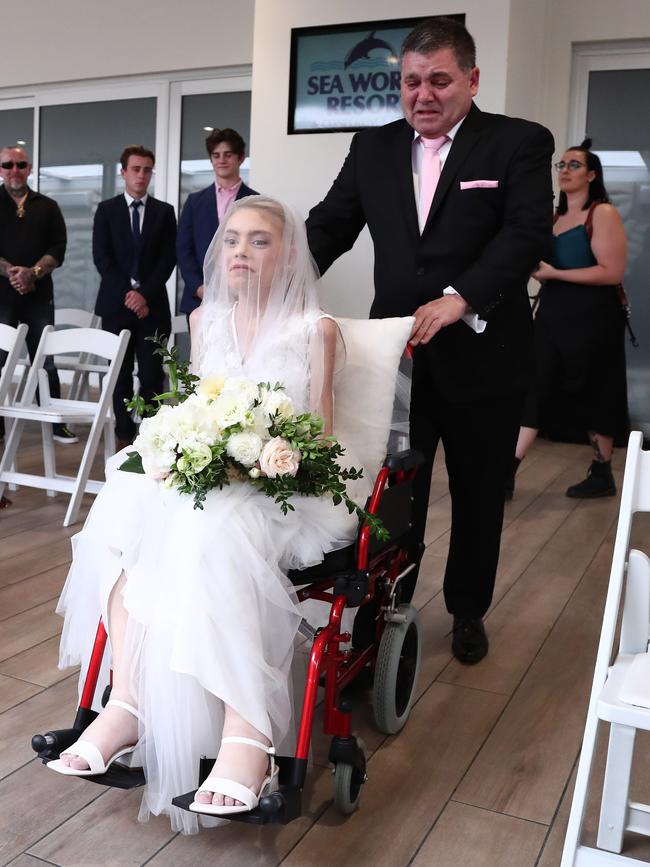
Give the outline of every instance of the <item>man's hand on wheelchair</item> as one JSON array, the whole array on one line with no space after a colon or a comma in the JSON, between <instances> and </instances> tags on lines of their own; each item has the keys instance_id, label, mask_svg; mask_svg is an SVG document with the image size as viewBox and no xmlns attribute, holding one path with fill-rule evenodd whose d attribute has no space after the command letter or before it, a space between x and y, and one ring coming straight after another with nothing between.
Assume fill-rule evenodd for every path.
<instances>
[{"instance_id":1,"label":"man's hand on wheelchair","mask_svg":"<svg viewBox=\"0 0 650 867\"><path fill-rule=\"evenodd\" d=\"M415 312L415 321L409 342L413 346L427 343L444 327L460 320L469 309L469 305L461 296L457 295L446 295L419 307Z\"/></svg>"}]
</instances>

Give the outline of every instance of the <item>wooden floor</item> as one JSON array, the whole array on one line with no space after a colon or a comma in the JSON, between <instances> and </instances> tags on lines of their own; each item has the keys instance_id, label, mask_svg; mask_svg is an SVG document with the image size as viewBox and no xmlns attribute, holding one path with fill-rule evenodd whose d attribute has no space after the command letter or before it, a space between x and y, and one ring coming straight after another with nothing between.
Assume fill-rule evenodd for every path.
<instances>
[{"instance_id":1,"label":"wooden floor","mask_svg":"<svg viewBox=\"0 0 650 867\"><path fill-rule=\"evenodd\" d=\"M554 867L559 863L592 674L611 557L619 499L580 501L565 498L565 487L583 477L589 458L587 447L539 442L521 467L514 501L507 506L501 559L494 603L486 622L491 644L489 657L476 667L459 666L450 655L450 620L440 596L450 520L445 471L439 462L434 472L424 568L414 601L421 612L424 649L417 701L407 726L398 737L385 737L374 730L368 697L362 693L355 709L355 724L369 751L368 777L358 811L346 820L331 808L333 779L327 767L327 740L317 735L304 816L287 826L260 829L234 824L187 838L173 834L165 817L137 824L139 791L124 792L48 773L29 748L32 733L72 724L76 697L76 673L57 670L57 643L62 621L53 611L70 561L70 537L79 527L62 529L67 495L49 499L43 491L23 489L12 495L14 506L0 515L0 864L30 867L41 865L144 865L180 867L202 864L244 867L255 865L371 867ZM633 782L634 798L650 798L650 749L642 741ZM650 857L650 845L631 834L627 850L637 858ZM63 468L77 459L80 446L56 446ZM37 464L38 450L35 434L23 452L26 463ZM586 836L593 839L595 807L588 809ZM615 456L616 478L621 481L624 453ZM647 537L648 522L639 521L634 534ZM597 792L602 774L596 771L594 787Z\"/></svg>"}]
</instances>

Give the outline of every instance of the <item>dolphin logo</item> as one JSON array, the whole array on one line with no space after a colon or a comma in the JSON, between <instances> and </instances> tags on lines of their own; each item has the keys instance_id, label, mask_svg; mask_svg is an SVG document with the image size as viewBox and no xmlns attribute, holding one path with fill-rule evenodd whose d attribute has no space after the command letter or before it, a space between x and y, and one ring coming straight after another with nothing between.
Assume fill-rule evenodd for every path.
<instances>
[{"instance_id":1,"label":"dolphin logo","mask_svg":"<svg viewBox=\"0 0 650 867\"><path fill-rule=\"evenodd\" d=\"M370 59L369 52L375 49L382 48L387 49L392 57L396 57L396 54L392 47L384 40L375 37L375 31L372 31L367 38L358 43L350 50L345 59L344 64L344 69L346 69L359 59Z\"/></svg>"}]
</instances>

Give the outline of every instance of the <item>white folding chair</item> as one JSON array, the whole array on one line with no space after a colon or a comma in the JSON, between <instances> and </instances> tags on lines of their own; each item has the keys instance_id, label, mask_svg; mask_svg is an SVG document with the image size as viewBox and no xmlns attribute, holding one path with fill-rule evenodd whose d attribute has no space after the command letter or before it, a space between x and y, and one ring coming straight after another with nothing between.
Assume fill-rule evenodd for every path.
<instances>
[{"instance_id":1,"label":"white folding chair","mask_svg":"<svg viewBox=\"0 0 650 867\"><path fill-rule=\"evenodd\" d=\"M73 328L56 332L52 325L44 328L21 400L8 405L0 405L0 414L14 420L0 465L0 497L7 483L43 488L53 495L56 490L72 494L64 522L65 527L75 522L83 493L98 493L103 483L88 478L103 431L105 458L111 457L115 450L112 407L113 392L129 338L129 332L124 330L117 336L99 329ZM98 402L51 398L44 363L46 356L64 353L91 353L111 362L103 380ZM92 425L76 477L57 475L52 429L53 424L67 424L84 423ZM41 422L45 476L16 472L13 468L24 426L28 420ZM41 403L35 404L37 387Z\"/></svg>"},{"instance_id":2,"label":"white folding chair","mask_svg":"<svg viewBox=\"0 0 650 867\"><path fill-rule=\"evenodd\" d=\"M176 342L177 336L180 334L188 333L188 329L187 318L185 314L172 316L170 333L167 345L170 350L172 349Z\"/></svg>"},{"instance_id":3,"label":"white folding chair","mask_svg":"<svg viewBox=\"0 0 650 867\"><path fill-rule=\"evenodd\" d=\"M72 399L79 399L83 396L88 398L89 377L91 373L97 373L100 377L106 373L108 368L106 364L93 363L93 358L88 352L75 356L65 356L55 357L54 362L56 369L72 371L73 375L68 396ZM55 328L67 328L71 327L94 328L100 327L100 318L91 312L76 308L63 308L55 310L54 319ZM14 398L18 402L23 391L31 364L26 350L16 365L19 372L16 378L16 384Z\"/></svg>"},{"instance_id":4,"label":"white folding chair","mask_svg":"<svg viewBox=\"0 0 650 867\"><path fill-rule=\"evenodd\" d=\"M629 801L629 789L636 730L650 731L650 709L624 702L620 697L626 675L636 655L647 653L650 633L650 560L646 554L636 549L629 550L630 533L634 512L650 512L650 453L642 450L643 438L641 432L631 432L629 440L620 509L608 590L589 706L571 810L560 867L640 867L649 863L621 854L624 832L631 831L650 836L650 806ZM596 848L580 844L580 836L587 799L599 720L610 724L609 741ZM618 653L614 662L610 665L623 592L624 597Z\"/></svg>"},{"instance_id":5,"label":"white folding chair","mask_svg":"<svg viewBox=\"0 0 650 867\"><path fill-rule=\"evenodd\" d=\"M16 328L0 323L0 349L8 354L0 374L0 405L4 405L10 400L11 385L15 370L24 350L27 331L27 325L23 323Z\"/></svg>"},{"instance_id":6,"label":"white folding chair","mask_svg":"<svg viewBox=\"0 0 650 867\"><path fill-rule=\"evenodd\" d=\"M84 352L74 356L69 355L57 356L54 359L55 366L59 371L63 370L72 371L73 375L68 394L71 400L89 399L90 374L98 374L98 387L101 383L101 379L108 371L108 364L100 361L93 354ZM91 312L75 308L62 308L55 310L55 327L100 328L100 317Z\"/></svg>"}]
</instances>

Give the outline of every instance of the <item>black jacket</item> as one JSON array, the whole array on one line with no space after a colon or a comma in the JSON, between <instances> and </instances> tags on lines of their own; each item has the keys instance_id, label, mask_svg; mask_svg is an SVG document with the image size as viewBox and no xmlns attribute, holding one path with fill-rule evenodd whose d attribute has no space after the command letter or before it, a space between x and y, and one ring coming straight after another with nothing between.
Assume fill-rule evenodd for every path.
<instances>
[{"instance_id":1,"label":"black jacket","mask_svg":"<svg viewBox=\"0 0 650 867\"><path fill-rule=\"evenodd\" d=\"M442 296L444 288L451 285L488 324L484 334L476 334L462 321L442 329L426 346L426 354L438 393L451 400L481 399L523 389L528 375L532 323L527 294L527 278L539 261L549 255L552 234L552 190L550 164L554 145L550 132L536 123L482 112L473 104L447 155L426 226L420 236L412 175L413 128L404 120L356 134L343 167L325 199L311 211L307 223L309 246L322 274L339 255L350 249L366 223L374 243L375 260L374 269L375 295L370 316L381 317L409 315L426 302ZM466 187L467 181L496 181L498 185Z\"/></svg>"},{"instance_id":2,"label":"black jacket","mask_svg":"<svg viewBox=\"0 0 650 867\"><path fill-rule=\"evenodd\" d=\"M133 241L129 209L124 194L99 203L95 216L93 227L93 259L101 278L95 309L96 315L105 316L117 314L124 306L124 299L131 286L131 270L133 255ZM140 291L145 297L152 314L170 314L166 285L176 263L175 245L176 235L176 221L173 206L148 195L141 231L140 278Z\"/></svg>"}]
</instances>

